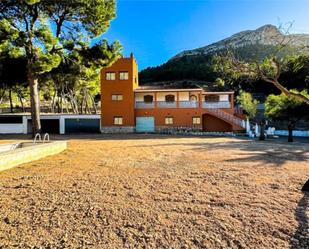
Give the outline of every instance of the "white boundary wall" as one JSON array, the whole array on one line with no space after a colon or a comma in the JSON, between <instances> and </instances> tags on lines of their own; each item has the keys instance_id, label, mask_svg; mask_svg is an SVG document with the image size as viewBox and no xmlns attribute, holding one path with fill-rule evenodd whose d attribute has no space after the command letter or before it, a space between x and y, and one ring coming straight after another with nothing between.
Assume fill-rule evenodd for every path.
<instances>
[{"instance_id":1,"label":"white boundary wall","mask_svg":"<svg viewBox=\"0 0 309 249\"><path fill-rule=\"evenodd\" d=\"M30 115L23 115L22 118L22 123L12 123L0 124L0 134L27 134L28 130L28 120L32 118L31 117ZM99 119L101 118L99 114L95 115L73 115L67 114L69 115L41 115L41 119L59 119L59 133L61 134L65 134L65 119Z\"/></svg>"},{"instance_id":2,"label":"white boundary wall","mask_svg":"<svg viewBox=\"0 0 309 249\"><path fill-rule=\"evenodd\" d=\"M309 137L309 131L305 131L293 130L293 136L298 137ZM275 135L282 136L288 136L288 130L275 130Z\"/></svg>"},{"instance_id":3,"label":"white boundary wall","mask_svg":"<svg viewBox=\"0 0 309 249\"><path fill-rule=\"evenodd\" d=\"M27 120L26 116L22 116L22 123L6 123L0 124L0 134L27 134Z\"/></svg>"},{"instance_id":4,"label":"white boundary wall","mask_svg":"<svg viewBox=\"0 0 309 249\"><path fill-rule=\"evenodd\" d=\"M24 125L23 123L19 124L13 123L11 124L8 123L4 124L0 124L0 134L23 134L24 132Z\"/></svg>"}]
</instances>

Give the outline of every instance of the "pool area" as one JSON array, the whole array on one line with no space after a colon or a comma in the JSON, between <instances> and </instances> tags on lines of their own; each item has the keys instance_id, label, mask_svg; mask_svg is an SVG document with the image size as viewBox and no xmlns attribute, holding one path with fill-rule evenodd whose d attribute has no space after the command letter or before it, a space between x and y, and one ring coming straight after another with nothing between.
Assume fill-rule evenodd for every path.
<instances>
[{"instance_id":1,"label":"pool area","mask_svg":"<svg viewBox=\"0 0 309 249\"><path fill-rule=\"evenodd\" d=\"M53 141L51 142L46 142L44 143L40 142L36 143L32 142L25 142L5 144L0 145L0 171L6 170L12 168L21 164L26 163L46 157L52 155L57 154L63 151L67 148L67 141Z\"/></svg>"}]
</instances>

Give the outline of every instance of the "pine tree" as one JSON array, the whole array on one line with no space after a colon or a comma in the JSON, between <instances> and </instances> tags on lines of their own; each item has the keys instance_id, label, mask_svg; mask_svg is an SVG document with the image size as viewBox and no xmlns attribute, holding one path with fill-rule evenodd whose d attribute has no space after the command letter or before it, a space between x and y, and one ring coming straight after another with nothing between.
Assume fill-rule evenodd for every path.
<instances>
[{"instance_id":1,"label":"pine tree","mask_svg":"<svg viewBox=\"0 0 309 249\"><path fill-rule=\"evenodd\" d=\"M64 57L73 51L84 50L90 47L90 40L97 37L108 30L111 21L115 16L115 1L97 0L69 0L65 1L59 0L1 0L0 5L0 56L8 53L12 57L25 57L27 68L27 81L30 88L31 107L32 125L34 134L41 131L40 117L39 76L58 67ZM100 59L110 61L113 56L108 56ZM102 42L102 50L107 49Z\"/></svg>"}]
</instances>

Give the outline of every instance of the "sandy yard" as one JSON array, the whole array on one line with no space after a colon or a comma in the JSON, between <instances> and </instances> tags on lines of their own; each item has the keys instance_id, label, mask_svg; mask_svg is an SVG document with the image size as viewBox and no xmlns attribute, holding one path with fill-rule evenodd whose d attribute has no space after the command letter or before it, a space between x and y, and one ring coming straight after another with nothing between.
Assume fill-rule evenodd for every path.
<instances>
[{"instance_id":1,"label":"sandy yard","mask_svg":"<svg viewBox=\"0 0 309 249\"><path fill-rule=\"evenodd\" d=\"M11 169L0 173L0 248L200 248L309 248L308 206L309 196L301 193L300 188L309 177L309 144L294 144L252 141L233 138L172 137L168 136L140 135L106 136L91 136L61 137L69 140L68 149L63 153Z\"/></svg>"}]
</instances>

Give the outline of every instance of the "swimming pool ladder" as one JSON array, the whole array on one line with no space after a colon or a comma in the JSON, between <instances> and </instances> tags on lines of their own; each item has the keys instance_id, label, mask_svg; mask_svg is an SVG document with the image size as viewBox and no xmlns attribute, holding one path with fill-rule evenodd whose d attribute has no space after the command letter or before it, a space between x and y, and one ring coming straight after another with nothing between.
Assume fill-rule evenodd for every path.
<instances>
[{"instance_id":1,"label":"swimming pool ladder","mask_svg":"<svg viewBox=\"0 0 309 249\"><path fill-rule=\"evenodd\" d=\"M50 137L48 133L45 133L43 138L43 142L42 139L42 137L40 133L36 133L33 143L36 144L37 142L38 141L42 143L43 143L47 142L45 141L50 142Z\"/></svg>"},{"instance_id":2,"label":"swimming pool ladder","mask_svg":"<svg viewBox=\"0 0 309 249\"><path fill-rule=\"evenodd\" d=\"M40 143L41 141L42 143L42 138L40 133L36 133L36 135L35 135L33 143L35 144L37 141L38 138Z\"/></svg>"},{"instance_id":3,"label":"swimming pool ladder","mask_svg":"<svg viewBox=\"0 0 309 249\"><path fill-rule=\"evenodd\" d=\"M45 133L43 139L43 143L45 143L46 139L49 143L50 141L50 137L48 133Z\"/></svg>"}]
</instances>

